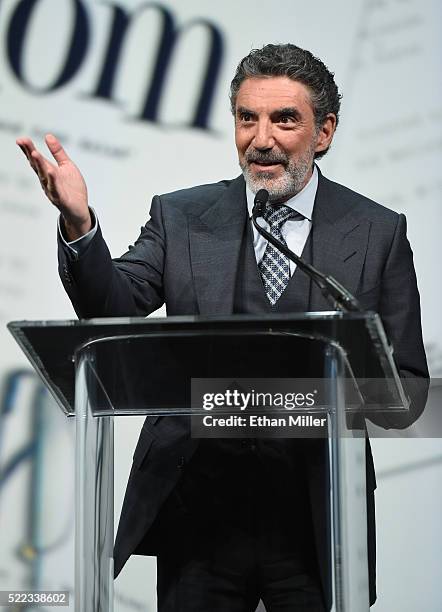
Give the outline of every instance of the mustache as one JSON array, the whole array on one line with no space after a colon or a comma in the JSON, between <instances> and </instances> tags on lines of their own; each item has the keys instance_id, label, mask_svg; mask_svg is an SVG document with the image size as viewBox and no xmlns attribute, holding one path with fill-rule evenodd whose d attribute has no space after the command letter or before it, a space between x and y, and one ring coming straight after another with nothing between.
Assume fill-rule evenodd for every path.
<instances>
[{"instance_id":1,"label":"mustache","mask_svg":"<svg viewBox=\"0 0 442 612\"><path fill-rule=\"evenodd\" d=\"M250 163L273 164L280 163L284 165L288 165L288 160L287 156L282 153L272 152L261 152L256 150L254 151L247 151L245 154L245 162Z\"/></svg>"}]
</instances>

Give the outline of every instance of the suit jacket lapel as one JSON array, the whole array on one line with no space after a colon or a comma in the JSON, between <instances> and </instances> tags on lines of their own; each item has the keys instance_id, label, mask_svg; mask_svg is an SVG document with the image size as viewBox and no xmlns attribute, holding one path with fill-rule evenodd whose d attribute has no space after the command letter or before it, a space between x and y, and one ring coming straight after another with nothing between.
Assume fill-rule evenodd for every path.
<instances>
[{"instance_id":1,"label":"suit jacket lapel","mask_svg":"<svg viewBox=\"0 0 442 612\"><path fill-rule=\"evenodd\" d=\"M247 214L244 178L241 176L232 181L221 198L206 210L200 217L189 217L189 239L192 270L200 314L231 314L233 310L233 302L239 255ZM370 222L363 218L351 193L340 189L322 175L319 170L319 179L313 214L312 241L313 265L326 274L331 274L351 292L356 293L362 273L369 238ZM317 287L313 283L309 308L314 311L332 308Z\"/></svg>"},{"instance_id":2,"label":"suit jacket lapel","mask_svg":"<svg viewBox=\"0 0 442 612\"><path fill-rule=\"evenodd\" d=\"M232 314L234 293L239 254L247 215L247 208L244 178L241 176L231 182L222 197L206 210L200 217L189 217L189 240L192 271L200 314Z\"/></svg>"},{"instance_id":3,"label":"suit jacket lapel","mask_svg":"<svg viewBox=\"0 0 442 612\"><path fill-rule=\"evenodd\" d=\"M338 190L334 183L325 178L319 172L319 180L313 215L312 237L313 243L313 265L323 273L332 275L353 294L357 291L365 259L370 229L370 223L362 217L355 201L349 201L348 195L352 192ZM310 309L314 311L332 308L317 287L313 285L311 295Z\"/></svg>"}]
</instances>

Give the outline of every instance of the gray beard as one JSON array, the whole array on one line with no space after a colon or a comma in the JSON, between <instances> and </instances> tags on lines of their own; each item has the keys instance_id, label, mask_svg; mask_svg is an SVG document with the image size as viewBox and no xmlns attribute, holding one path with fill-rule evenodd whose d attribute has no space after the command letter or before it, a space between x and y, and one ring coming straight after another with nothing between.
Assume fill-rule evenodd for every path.
<instances>
[{"instance_id":1,"label":"gray beard","mask_svg":"<svg viewBox=\"0 0 442 612\"><path fill-rule=\"evenodd\" d=\"M269 194L269 201L274 202L285 201L297 194L303 189L307 177L312 168L314 155L314 151L309 150L305 155L296 162L290 161L284 169L283 175L277 179L273 178L271 173L261 172L257 176L252 173L247 162L240 164L246 183L250 190L255 194L261 189L267 190Z\"/></svg>"}]
</instances>

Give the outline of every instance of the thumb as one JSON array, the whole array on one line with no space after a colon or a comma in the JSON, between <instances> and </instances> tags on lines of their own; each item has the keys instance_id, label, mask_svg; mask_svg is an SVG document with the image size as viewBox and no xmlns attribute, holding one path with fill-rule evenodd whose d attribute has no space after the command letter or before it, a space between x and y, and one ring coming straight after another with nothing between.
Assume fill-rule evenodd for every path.
<instances>
[{"instance_id":1,"label":"thumb","mask_svg":"<svg viewBox=\"0 0 442 612\"><path fill-rule=\"evenodd\" d=\"M49 150L56 161L58 165L60 165L70 160L69 156L66 153L64 149L58 139L52 134L48 134L45 138L45 141L47 145Z\"/></svg>"}]
</instances>

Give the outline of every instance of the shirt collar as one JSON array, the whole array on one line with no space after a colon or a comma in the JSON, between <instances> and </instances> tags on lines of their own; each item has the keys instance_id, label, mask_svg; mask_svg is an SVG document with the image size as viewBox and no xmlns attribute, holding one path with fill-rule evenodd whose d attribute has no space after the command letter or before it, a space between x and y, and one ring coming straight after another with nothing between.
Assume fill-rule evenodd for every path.
<instances>
[{"instance_id":1,"label":"shirt collar","mask_svg":"<svg viewBox=\"0 0 442 612\"><path fill-rule=\"evenodd\" d=\"M318 173L316 165L314 165L312 175L308 182L301 191L284 203L284 205L292 208L301 214L310 221L312 220L313 208L318 185ZM255 195L246 185L246 191L248 212L250 217L252 216L252 211L254 204L254 199Z\"/></svg>"}]
</instances>

